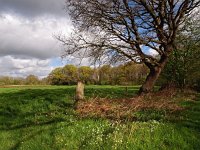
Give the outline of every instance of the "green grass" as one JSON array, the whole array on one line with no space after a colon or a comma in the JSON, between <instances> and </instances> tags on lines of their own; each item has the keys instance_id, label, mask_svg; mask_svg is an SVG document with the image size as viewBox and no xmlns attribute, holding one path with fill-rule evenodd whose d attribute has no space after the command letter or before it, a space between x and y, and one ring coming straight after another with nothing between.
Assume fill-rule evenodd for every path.
<instances>
[{"instance_id":1,"label":"green grass","mask_svg":"<svg viewBox=\"0 0 200 150\"><path fill-rule=\"evenodd\" d=\"M200 94L195 102L183 102L180 104L188 109L178 114L169 117L172 119L164 120L164 113L155 111L147 112L138 112L138 116L142 118L140 121L130 122L125 122L121 123L116 121L111 121L104 119L85 118L85 119L77 117L73 109L73 100L75 88L74 86L49 86L45 87L0 88L0 150L13 150L17 149L24 150L71 150L78 149L93 150L103 149L108 150L117 149L121 150L125 149L136 150L155 150L159 149L166 150L196 150L200 149ZM128 87L127 93L124 86L87 86L85 92L87 98L95 96L113 98L123 98L132 97L139 87Z\"/></svg>"}]
</instances>

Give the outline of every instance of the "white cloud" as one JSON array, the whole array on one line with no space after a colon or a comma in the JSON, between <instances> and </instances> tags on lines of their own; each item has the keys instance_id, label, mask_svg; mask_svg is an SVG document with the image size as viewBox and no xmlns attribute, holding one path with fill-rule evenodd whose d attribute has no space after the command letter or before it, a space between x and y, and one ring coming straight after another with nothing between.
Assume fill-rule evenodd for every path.
<instances>
[{"instance_id":1,"label":"white cloud","mask_svg":"<svg viewBox=\"0 0 200 150\"><path fill-rule=\"evenodd\" d=\"M50 66L51 60L51 59L42 60L34 58L30 59L23 59L15 58L11 56L3 56L5 57L0 57L0 75L3 76L12 76L16 77L17 76L26 77L26 76L31 74L36 75L41 78L46 76L55 68Z\"/></svg>"},{"instance_id":2,"label":"white cloud","mask_svg":"<svg viewBox=\"0 0 200 150\"><path fill-rule=\"evenodd\" d=\"M61 56L62 50L60 46L60 42L53 38L53 35L58 34L61 32L66 35L70 33L72 26L69 17L63 9L65 5L65 0L12 0L0 0L0 34L1 32L0 41L0 75L15 76L22 76L24 77L30 74L33 74L42 77L47 76L50 71L56 66L60 65L56 60Z\"/></svg>"},{"instance_id":3,"label":"white cloud","mask_svg":"<svg viewBox=\"0 0 200 150\"><path fill-rule=\"evenodd\" d=\"M55 58L61 56L61 49L60 44L57 40L53 38L53 34L57 34L61 32L67 34L71 31L71 26L69 21L63 18L57 18L50 16L42 16L31 19L24 18L19 16L15 16L8 14L1 14L0 19L0 34L1 32L0 41L0 75L13 76L20 76L24 77L30 74L36 75L40 77L44 77L48 75L51 70L54 68L50 66L51 64L51 60Z\"/></svg>"},{"instance_id":4,"label":"white cloud","mask_svg":"<svg viewBox=\"0 0 200 150\"><path fill-rule=\"evenodd\" d=\"M61 55L61 53L59 45L60 44L57 40L53 38L53 34L56 34L62 31L63 32L67 34L71 31L71 26L70 21L67 20L63 18L59 18L59 19L53 17L47 16L42 16L32 19L33 20L23 18L18 16L14 16L7 14L2 14L0 20L0 32L2 36L0 36L0 54L1 56L12 55L16 55L20 56L21 55L25 56L38 58L45 59L52 57L59 56Z\"/></svg>"}]
</instances>

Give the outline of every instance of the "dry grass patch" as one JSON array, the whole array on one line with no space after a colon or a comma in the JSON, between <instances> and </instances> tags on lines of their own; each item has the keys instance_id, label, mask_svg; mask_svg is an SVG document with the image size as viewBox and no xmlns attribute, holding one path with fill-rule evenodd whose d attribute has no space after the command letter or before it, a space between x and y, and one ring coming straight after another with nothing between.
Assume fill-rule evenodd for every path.
<instances>
[{"instance_id":1,"label":"dry grass patch","mask_svg":"<svg viewBox=\"0 0 200 150\"><path fill-rule=\"evenodd\" d=\"M175 89L167 89L153 93L151 93L141 96L137 96L133 98L125 99L118 99L98 98L99 97L88 99L90 100L81 101L77 104L77 108L76 110L78 114L82 117L99 117L115 119L120 119L124 118L133 119L137 119L134 115L135 112L142 111L152 110L159 111L164 111L170 113L172 113L177 112L183 110L183 109L184 108L177 104L181 101L186 100L192 100L195 98L195 94L192 92L184 92L181 94Z\"/></svg>"}]
</instances>

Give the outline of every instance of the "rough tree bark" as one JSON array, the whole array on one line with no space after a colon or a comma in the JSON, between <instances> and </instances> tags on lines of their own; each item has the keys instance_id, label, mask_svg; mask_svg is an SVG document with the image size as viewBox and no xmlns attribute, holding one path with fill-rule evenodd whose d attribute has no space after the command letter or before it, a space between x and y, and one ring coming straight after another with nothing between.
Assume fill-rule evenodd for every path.
<instances>
[{"instance_id":1,"label":"rough tree bark","mask_svg":"<svg viewBox=\"0 0 200 150\"><path fill-rule=\"evenodd\" d=\"M145 65L148 67L150 71L147 77L146 78L145 82L143 84L140 88L139 92L137 93L140 95L154 91L153 90L153 88L162 71L163 70L165 65L166 65L168 58L168 56L163 55L160 60L158 65L152 65L151 63L145 62ZM172 46L167 46L169 47L168 50L169 54L172 50Z\"/></svg>"},{"instance_id":2,"label":"rough tree bark","mask_svg":"<svg viewBox=\"0 0 200 150\"><path fill-rule=\"evenodd\" d=\"M150 71L144 83L141 87L139 91L139 95L140 95L154 91L153 90L153 88L162 71L163 69L163 67L157 67L150 69Z\"/></svg>"},{"instance_id":3,"label":"rough tree bark","mask_svg":"<svg viewBox=\"0 0 200 150\"><path fill-rule=\"evenodd\" d=\"M144 83L141 87L139 91L139 95L143 94L144 93L148 93L152 91L156 81L158 78L161 72L161 68L159 67L158 67L154 69L150 69L150 72L147 77Z\"/></svg>"}]
</instances>

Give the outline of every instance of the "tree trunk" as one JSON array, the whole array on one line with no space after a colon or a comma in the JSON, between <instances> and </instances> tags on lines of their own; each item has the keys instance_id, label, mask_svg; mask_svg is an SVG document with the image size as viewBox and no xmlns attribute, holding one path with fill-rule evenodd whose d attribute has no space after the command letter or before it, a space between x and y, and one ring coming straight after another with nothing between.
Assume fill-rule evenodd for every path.
<instances>
[{"instance_id":1,"label":"tree trunk","mask_svg":"<svg viewBox=\"0 0 200 150\"><path fill-rule=\"evenodd\" d=\"M168 57L166 56L161 56L161 58L159 62L159 65L154 66L151 64L147 62L146 64L145 62L146 66L150 69L150 71L144 83L141 87L138 94L140 95L154 91L153 90L153 88L162 71L167 61Z\"/></svg>"},{"instance_id":2,"label":"tree trunk","mask_svg":"<svg viewBox=\"0 0 200 150\"><path fill-rule=\"evenodd\" d=\"M157 81L158 78L162 70L162 68L160 67L155 67L157 68L150 69L150 72L147 77L144 83L141 87L139 91L139 95L146 93L148 93L152 91L156 81Z\"/></svg>"}]
</instances>

